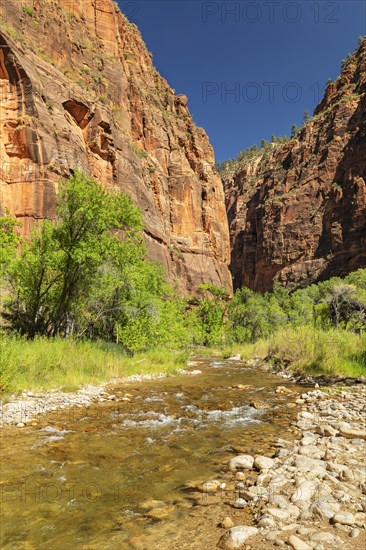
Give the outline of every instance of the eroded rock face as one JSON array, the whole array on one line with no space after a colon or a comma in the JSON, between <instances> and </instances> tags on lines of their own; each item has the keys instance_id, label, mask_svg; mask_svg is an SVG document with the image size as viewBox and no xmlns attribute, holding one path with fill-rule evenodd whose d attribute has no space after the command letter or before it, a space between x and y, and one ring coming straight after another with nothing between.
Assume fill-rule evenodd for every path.
<instances>
[{"instance_id":1,"label":"eroded rock face","mask_svg":"<svg viewBox=\"0 0 366 550\"><path fill-rule=\"evenodd\" d=\"M143 212L146 240L150 258L163 262L171 279L177 278L183 291L192 291L200 282L209 282L231 288L231 278L228 268L230 257L229 235L222 183L215 170L213 152L204 130L195 126L190 115L185 95L175 96L174 92L154 68L152 60L136 26L128 22L111 0L88 0L84 2L35 0L30 13L25 13L19 0L8 0L0 5L0 157L1 208L7 208L22 222L24 233L28 233L37 220L55 217L55 194L60 176L66 177L78 169L87 172L108 187L116 186L129 193Z\"/></svg>"},{"instance_id":2,"label":"eroded rock face","mask_svg":"<svg viewBox=\"0 0 366 550\"><path fill-rule=\"evenodd\" d=\"M366 43L365 40L346 65L339 78L327 87L324 98L315 111L315 115L300 132L298 136L283 144L274 144L269 151L259 153L243 163L238 173L224 182L231 237L232 260L231 267L235 287L246 286L259 291L271 290L275 279L291 287L302 286L337 275L344 275L353 270L366 266Z\"/></svg>"}]
</instances>

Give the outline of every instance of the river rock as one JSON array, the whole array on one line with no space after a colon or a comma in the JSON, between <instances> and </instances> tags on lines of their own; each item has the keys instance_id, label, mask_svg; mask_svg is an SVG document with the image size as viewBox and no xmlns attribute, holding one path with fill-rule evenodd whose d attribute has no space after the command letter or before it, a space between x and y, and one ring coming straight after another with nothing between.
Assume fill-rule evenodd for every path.
<instances>
[{"instance_id":1,"label":"river rock","mask_svg":"<svg viewBox=\"0 0 366 550\"><path fill-rule=\"evenodd\" d=\"M321 532L319 533L315 533L311 535L310 540L316 542L323 542L331 544L335 541L335 537L332 533L326 532Z\"/></svg>"},{"instance_id":2,"label":"river rock","mask_svg":"<svg viewBox=\"0 0 366 550\"><path fill-rule=\"evenodd\" d=\"M246 500L242 498L237 498L233 504L233 507L236 508L240 509L245 508L248 504Z\"/></svg>"},{"instance_id":3,"label":"river rock","mask_svg":"<svg viewBox=\"0 0 366 550\"><path fill-rule=\"evenodd\" d=\"M298 419L307 420L313 420L314 418L314 414L307 411L303 411L298 414Z\"/></svg>"},{"instance_id":4,"label":"river rock","mask_svg":"<svg viewBox=\"0 0 366 550\"><path fill-rule=\"evenodd\" d=\"M307 456L311 458L318 459L322 459L325 455L325 451L313 445L308 445L310 446L304 446L299 449L298 453L302 456Z\"/></svg>"},{"instance_id":5,"label":"river rock","mask_svg":"<svg viewBox=\"0 0 366 550\"><path fill-rule=\"evenodd\" d=\"M349 439L362 439L362 440L366 439L366 431L361 429L342 427L344 428L340 428L339 435Z\"/></svg>"},{"instance_id":6,"label":"river rock","mask_svg":"<svg viewBox=\"0 0 366 550\"><path fill-rule=\"evenodd\" d=\"M261 516L258 522L258 526L264 528L270 528L275 527L276 523L274 519L271 515L267 514L263 514L265 515Z\"/></svg>"},{"instance_id":7,"label":"river rock","mask_svg":"<svg viewBox=\"0 0 366 550\"><path fill-rule=\"evenodd\" d=\"M333 427L329 425L320 425L315 428L315 432L318 434L323 435L329 437L335 436L339 433L338 430Z\"/></svg>"},{"instance_id":8,"label":"river rock","mask_svg":"<svg viewBox=\"0 0 366 550\"><path fill-rule=\"evenodd\" d=\"M318 487L318 484L312 481L303 481L299 486L293 494L291 498L291 502L295 503L300 500L305 501L310 501L316 492Z\"/></svg>"},{"instance_id":9,"label":"river rock","mask_svg":"<svg viewBox=\"0 0 366 550\"><path fill-rule=\"evenodd\" d=\"M308 512L311 506L311 502L309 501L301 500L301 499L297 501L296 500L296 505L301 511L302 512L301 517L304 518L308 516L309 515L305 513Z\"/></svg>"},{"instance_id":10,"label":"river rock","mask_svg":"<svg viewBox=\"0 0 366 550\"><path fill-rule=\"evenodd\" d=\"M333 518L335 514L335 512L326 502L322 500L317 500L312 507L312 511L314 516L318 518L323 519L329 520Z\"/></svg>"},{"instance_id":11,"label":"river rock","mask_svg":"<svg viewBox=\"0 0 366 550\"><path fill-rule=\"evenodd\" d=\"M327 462L327 470L331 471L329 472L334 472L338 475L341 475L349 471L349 467L343 464L339 464L332 462L328 461L330 462Z\"/></svg>"},{"instance_id":12,"label":"river rock","mask_svg":"<svg viewBox=\"0 0 366 550\"><path fill-rule=\"evenodd\" d=\"M307 435L309 436L304 436L300 441L300 445L305 446L312 445L316 442L316 438L315 435Z\"/></svg>"},{"instance_id":13,"label":"river rock","mask_svg":"<svg viewBox=\"0 0 366 550\"><path fill-rule=\"evenodd\" d=\"M285 510L276 508L268 508L267 511L271 516L280 521L285 521L291 518L291 513L289 510Z\"/></svg>"},{"instance_id":14,"label":"river rock","mask_svg":"<svg viewBox=\"0 0 366 550\"><path fill-rule=\"evenodd\" d=\"M254 459L251 455L242 454L244 455L239 455L231 459L230 460L228 465L230 471L235 472L238 470L249 469L253 469Z\"/></svg>"},{"instance_id":15,"label":"river rock","mask_svg":"<svg viewBox=\"0 0 366 550\"><path fill-rule=\"evenodd\" d=\"M201 491L206 493L209 492L215 492L219 489L220 485L220 481L216 480L212 480L202 483L202 484L200 488Z\"/></svg>"},{"instance_id":16,"label":"river rock","mask_svg":"<svg viewBox=\"0 0 366 550\"><path fill-rule=\"evenodd\" d=\"M152 519L156 521L161 521L165 519L175 510L174 506L164 506L166 507L158 508L154 508L145 514L145 516Z\"/></svg>"},{"instance_id":17,"label":"river rock","mask_svg":"<svg viewBox=\"0 0 366 550\"><path fill-rule=\"evenodd\" d=\"M312 550L312 547L307 544L295 535L291 535L289 538L288 542L289 546L295 550Z\"/></svg>"},{"instance_id":18,"label":"river rock","mask_svg":"<svg viewBox=\"0 0 366 550\"><path fill-rule=\"evenodd\" d=\"M259 530L255 527L249 526L239 526L233 527L226 531L219 540L218 547L224 550L233 550L242 548L247 539L257 534Z\"/></svg>"},{"instance_id":19,"label":"river rock","mask_svg":"<svg viewBox=\"0 0 366 550\"><path fill-rule=\"evenodd\" d=\"M265 470L273 468L275 464L274 460L270 458L263 456L257 456L254 460L254 466L259 470Z\"/></svg>"},{"instance_id":20,"label":"river rock","mask_svg":"<svg viewBox=\"0 0 366 550\"><path fill-rule=\"evenodd\" d=\"M278 386L275 391L275 393L280 394L287 394L292 393L292 390L289 389L284 386Z\"/></svg>"},{"instance_id":21,"label":"river rock","mask_svg":"<svg viewBox=\"0 0 366 550\"><path fill-rule=\"evenodd\" d=\"M326 466L326 462L319 459L315 459L301 455L297 455L295 459L295 466L299 472L307 472L307 471L315 473L315 475L319 474L325 474Z\"/></svg>"},{"instance_id":22,"label":"river rock","mask_svg":"<svg viewBox=\"0 0 366 550\"><path fill-rule=\"evenodd\" d=\"M297 533L301 536L308 536L313 534L316 530L315 528L311 527L301 526L297 531Z\"/></svg>"},{"instance_id":23,"label":"river rock","mask_svg":"<svg viewBox=\"0 0 366 550\"><path fill-rule=\"evenodd\" d=\"M353 526L355 523L355 518L353 514L349 512L343 511L345 512L338 512L333 516L332 521L334 523L338 523L342 525L346 525Z\"/></svg>"},{"instance_id":24,"label":"river rock","mask_svg":"<svg viewBox=\"0 0 366 550\"><path fill-rule=\"evenodd\" d=\"M272 542L276 540L279 534L279 531L270 531L265 535L265 539L270 542Z\"/></svg>"},{"instance_id":25,"label":"river rock","mask_svg":"<svg viewBox=\"0 0 366 550\"><path fill-rule=\"evenodd\" d=\"M266 409L271 408L271 405L267 403L265 403L256 399L252 399L254 400L250 401L250 406L254 407L256 409Z\"/></svg>"},{"instance_id":26,"label":"river rock","mask_svg":"<svg viewBox=\"0 0 366 550\"><path fill-rule=\"evenodd\" d=\"M233 527L234 527L234 523L231 517L227 516L225 517L224 517L220 524L224 529L229 529Z\"/></svg>"},{"instance_id":27,"label":"river rock","mask_svg":"<svg viewBox=\"0 0 366 550\"><path fill-rule=\"evenodd\" d=\"M353 528L350 532L349 534L350 538L357 538L359 536L360 532L360 530L356 528Z\"/></svg>"},{"instance_id":28,"label":"river rock","mask_svg":"<svg viewBox=\"0 0 366 550\"><path fill-rule=\"evenodd\" d=\"M288 506L288 502L286 498L284 496L280 495L272 495L269 500L270 504L273 504L277 506L282 509L286 509Z\"/></svg>"}]
</instances>

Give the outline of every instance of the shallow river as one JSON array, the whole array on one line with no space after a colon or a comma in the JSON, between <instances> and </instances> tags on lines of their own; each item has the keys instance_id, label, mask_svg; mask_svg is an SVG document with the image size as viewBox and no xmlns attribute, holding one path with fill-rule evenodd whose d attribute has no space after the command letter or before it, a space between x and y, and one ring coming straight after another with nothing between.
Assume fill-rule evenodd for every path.
<instances>
[{"instance_id":1,"label":"shallow river","mask_svg":"<svg viewBox=\"0 0 366 550\"><path fill-rule=\"evenodd\" d=\"M245 366L239 362L231 361L201 360L196 367L203 373L190 376L182 375L153 381L132 383L113 389L117 401L108 401L82 408L72 408L40 416L34 425L23 428L8 427L2 429L1 459L1 549L68 550L141 549L212 548L203 541L214 540L215 517L203 494L201 504L184 487L191 482L226 478L226 461L236 452L271 453L276 437L291 437L288 428L294 411L286 406L300 390L292 385L293 396L275 394L276 387L284 384L282 379ZM162 520L147 515L152 499L163 502ZM257 410L249 404L255 398L270 407ZM250 389L239 389L232 387L239 384L250 385ZM128 394L130 401L118 401Z\"/></svg>"}]
</instances>

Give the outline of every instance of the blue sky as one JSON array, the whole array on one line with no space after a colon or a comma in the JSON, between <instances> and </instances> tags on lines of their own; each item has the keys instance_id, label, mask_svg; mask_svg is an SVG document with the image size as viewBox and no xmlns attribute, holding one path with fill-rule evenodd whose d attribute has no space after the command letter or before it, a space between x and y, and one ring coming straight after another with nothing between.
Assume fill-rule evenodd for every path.
<instances>
[{"instance_id":1,"label":"blue sky","mask_svg":"<svg viewBox=\"0 0 366 550\"><path fill-rule=\"evenodd\" d=\"M199 0L143 0L133 1L119 0L120 7L130 20L137 24L149 49L153 54L155 66L175 90L188 96L190 110L196 123L205 129L215 150L216 161L233 157L242 149L275 135L289 134L293 123L301 124L304 110L312 111L322 97L327 77L334 79L339 75L341 60L356 49L358 36L366 34L366 4L361 0L318 1L308 0L203 1Z\"/></svg>"}]
</instances>

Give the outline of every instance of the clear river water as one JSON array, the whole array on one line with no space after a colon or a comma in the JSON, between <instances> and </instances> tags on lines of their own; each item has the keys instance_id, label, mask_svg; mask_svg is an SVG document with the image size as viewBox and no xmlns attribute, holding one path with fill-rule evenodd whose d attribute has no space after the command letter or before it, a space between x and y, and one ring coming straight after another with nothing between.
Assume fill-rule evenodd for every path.
<instances>
[{"instance_id":1,"label":"clear river water","mask_svg":"<svg viewBox=\"0 0 366 550\"><path fill-rule=\"evenodd\" d=\"M63 550L186 549L215 548L217 539L216 525L221 507L204 501L210 496L202 494L200 503L197 493L189 490L191 483L227 477L227 461L238 452L256 454L274 452L273 444L277 437L292 438L289 428L294 411L287 407L301 389L286 383L294 391L290 396L275 393L276 387L285 383L278 377L244 365L239 361L197 360L195 368L203 372L192 376L182 375L162 379L130 383L112 389L117 399L79 408L75 407L41 415L24 428L4 427L1 431L1 549ZM249 404L258 399L265 407L257 409ZM234 386L249 385L247 389Z\"/></svg>"}]
</instances>

